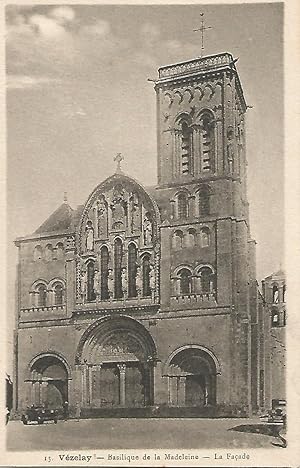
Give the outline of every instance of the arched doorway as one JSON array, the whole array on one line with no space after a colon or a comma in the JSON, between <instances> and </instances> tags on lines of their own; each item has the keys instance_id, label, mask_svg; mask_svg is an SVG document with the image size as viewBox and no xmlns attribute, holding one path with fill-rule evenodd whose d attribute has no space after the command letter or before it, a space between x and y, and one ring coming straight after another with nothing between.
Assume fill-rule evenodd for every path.
<instances>
[{"instance_id":1,"label":"arched doorway","mask_svg":"<svg viewBox=\"0 0 300 468\"><path fill-rule=\"evenodd\" d=\"M92 325L84 334L80 341L76 360L81 367L82 375L82 406L87 407L141 407L153 404L153 365L155 361L156 352L154 343L148 331L138 322L130 318L124 317L108 318L101 320Z\"/></svg>"},{"instance_id":2,"label":"arched doorway","mask_svg":"<svg viewBox=\"0 0 300 468\"><path fill-rule=\"evenodd\" d=\"M64 401L68 401L68 371L64 362L56 355L49 354L47 355L42 355L34 360L30 367L31 379L30 377L31 387L31 404L36 406L40 405L44 405L49 408L62 408Z\"/></svg>"},{"instance_id":3,"label":"arched doorway","mask_svg":"<svg viewBox=\"0 0 300 468\"><path fill-rule=\"evenodd\" d=\"M170 406L175 406L202 407L216 404L216 379L218 362L215 357L211 352L200 346L194 345L190 345L175 351L169 358L166 365L164 374L168 376L169 402Z\"/></svg>"}]
</instances>

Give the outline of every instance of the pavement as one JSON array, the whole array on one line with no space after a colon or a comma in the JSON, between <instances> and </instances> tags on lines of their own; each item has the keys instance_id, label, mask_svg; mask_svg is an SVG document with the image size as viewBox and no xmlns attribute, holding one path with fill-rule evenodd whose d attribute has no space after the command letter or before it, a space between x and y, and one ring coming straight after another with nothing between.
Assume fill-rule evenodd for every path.
<instances>
[{"instance_id":1,"label":"pavement","mask_svg":"<svg viewBox=\"0 0 300 468\"><path fill-rule=\"evenodd\" d=\"M224 448L228 449L259 448L270 448L278 446L278 438L274 436L273 427L260 421L259 419L200 419L196 418L166 419L88 419L60 421L56 424L49 422L39 425L34 424L25 426L19 421L10 421L6 427L7 433L7 451L62 450L79 450L142 449L179 449Z\"/></svg>"}]
</instances>

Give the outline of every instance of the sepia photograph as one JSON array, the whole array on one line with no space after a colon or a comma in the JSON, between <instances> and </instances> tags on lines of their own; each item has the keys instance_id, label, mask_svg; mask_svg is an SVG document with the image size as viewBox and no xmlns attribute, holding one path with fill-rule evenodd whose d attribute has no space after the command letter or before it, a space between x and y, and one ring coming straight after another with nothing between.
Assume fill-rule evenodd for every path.
<instances>
[{"instance_id":1,"label":"sepia photograph","mask_svg":"<svg viewBox=\"0 0 300 468\"><path fill-rule=\"evenodd\" d=\"M48 462L120 466L151 462L158 466L213 463L248 463L252 449L269 449L272 458L282 460L290 445L287 437L286 328L288 323L284 233L284 3L223 3L168 4L6 4L5 13L7 197L6 418L6 452L60 453L51 459L40 458L39 465ZM150 460L135 454L134 450L156 450ZM94 455L104 449L103 457Z\"/></svg>"}]
</instances>

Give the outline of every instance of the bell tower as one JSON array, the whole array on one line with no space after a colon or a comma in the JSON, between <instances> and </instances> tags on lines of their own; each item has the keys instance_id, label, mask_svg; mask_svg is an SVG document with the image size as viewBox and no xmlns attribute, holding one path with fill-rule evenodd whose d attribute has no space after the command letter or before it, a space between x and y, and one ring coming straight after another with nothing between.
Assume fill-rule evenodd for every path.
<instances>
[{"instance_id":1,"label":"bell tower","mask_svg":"<svg viewBox=\"0 0 300 468\"><path fill-rule=\"evenodd\" d=\"M157 99L157 130L158 152L158 185L163 186L193 183L197 181L222 177L235 177L243 180L245 176L244 127L244 115L247 108L233 57L230 53L222 53L217 55L207 56L159 68L159 78L155 84Z\"/></svg>"}]
</instances>

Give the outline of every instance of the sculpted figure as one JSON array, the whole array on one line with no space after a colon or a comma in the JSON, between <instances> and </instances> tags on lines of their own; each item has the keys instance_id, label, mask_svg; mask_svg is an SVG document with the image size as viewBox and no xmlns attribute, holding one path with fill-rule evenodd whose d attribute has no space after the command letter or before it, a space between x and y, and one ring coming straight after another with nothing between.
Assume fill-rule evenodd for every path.
<instances>
[{"instance_id":1,"label":"sculpted figure","mask_svg":"<svg viewBox=\"0 0 300 468\"><path fill-rule=\"evenodd\" d=\"M82 297L84 297L86 296L87 288L87 273L86 271L82 271L81 274L81 293Z\"/></svg>"},{"instance_id":2,"label":"sculpted figure","mask_svg":"<svg viewBox=\"0 0 300 468\"><path fill-rule=\"evenodd\" d=\"M92 251L94 247L94 230L91 221L88 221L86 227L86 249Z\"/></svg>"},{"instance_id":3,"label":"sculpted figure","mask_svg":"<svg viewBox=\"0 0 300 468\"><path fill-rule=\"evenodd\" d=\"M150 265L150 279L149 283L151 291L154 291L155 289L155 269L153 265Z\"/></svg>"},{"instance_id":4,"label":"sculpted figure","mask_svg":"<svg viewBox=\"0 0 300 468\"><path fill-rule=\"evenodd\" d=\"M144 244L147 245L151 244L152 242L152 223L150 219L149 218L149 214L146 214L144 220L143 226L144 240Z\"/></svg>"},{"instance_id":5,"label":"sculpted figure","mask_svg":"<svg viewBox=\"0 0 300 468\"><path fill-rule=\"evenodd\" d=\"M101 196L99 200L97 201L97 205L98 225L98 235L99 237L106 236L107 234L107 207L104 196Z\"/></svg>"},{"instance_id":6,"label":"sculpted figure","mask_svg":"<svg viewBox=\"0 0 300 468\"><path fill-rule=\"evenodd\" d=\"M108 290L109 298L112 298L113 296L113 290L114 286L113 275L112 269L109 269L108 271L108 275L107 280Z\"/></svg>"},{"instance_id":7,"label":"sculpted figure","mask_svg":"<svg viewBox=\"0 0 300 468\"><path fill-rule=\"evenodd\" d=\"M93 288L96 295L96 296L100 296L101 294L101 276L100 271L96 270L95 271L93 283Z\"/></svg>"},{"instance_id":8,"label":"sculpted figure","mask_svg":"<svg viewBox=\"0 0 300 468\"><path fill-rule=\"evenodd\" d=\"M142 291L143 283L141 267L139 266L137 266L136 273L136 288L138 296L141 295Z\"/></svg>"},{"instance_id":9,"label":"sculpted figure","mask_svg":"<svg viewBox=\"0 0 300 468\"><path fill-rule=\"evenodd\" d=\"M121 279L123 295L125 296L127 295L128 287L128 281L126 268L122 268L121 275Z\"/></svg>"}]
</instances>

